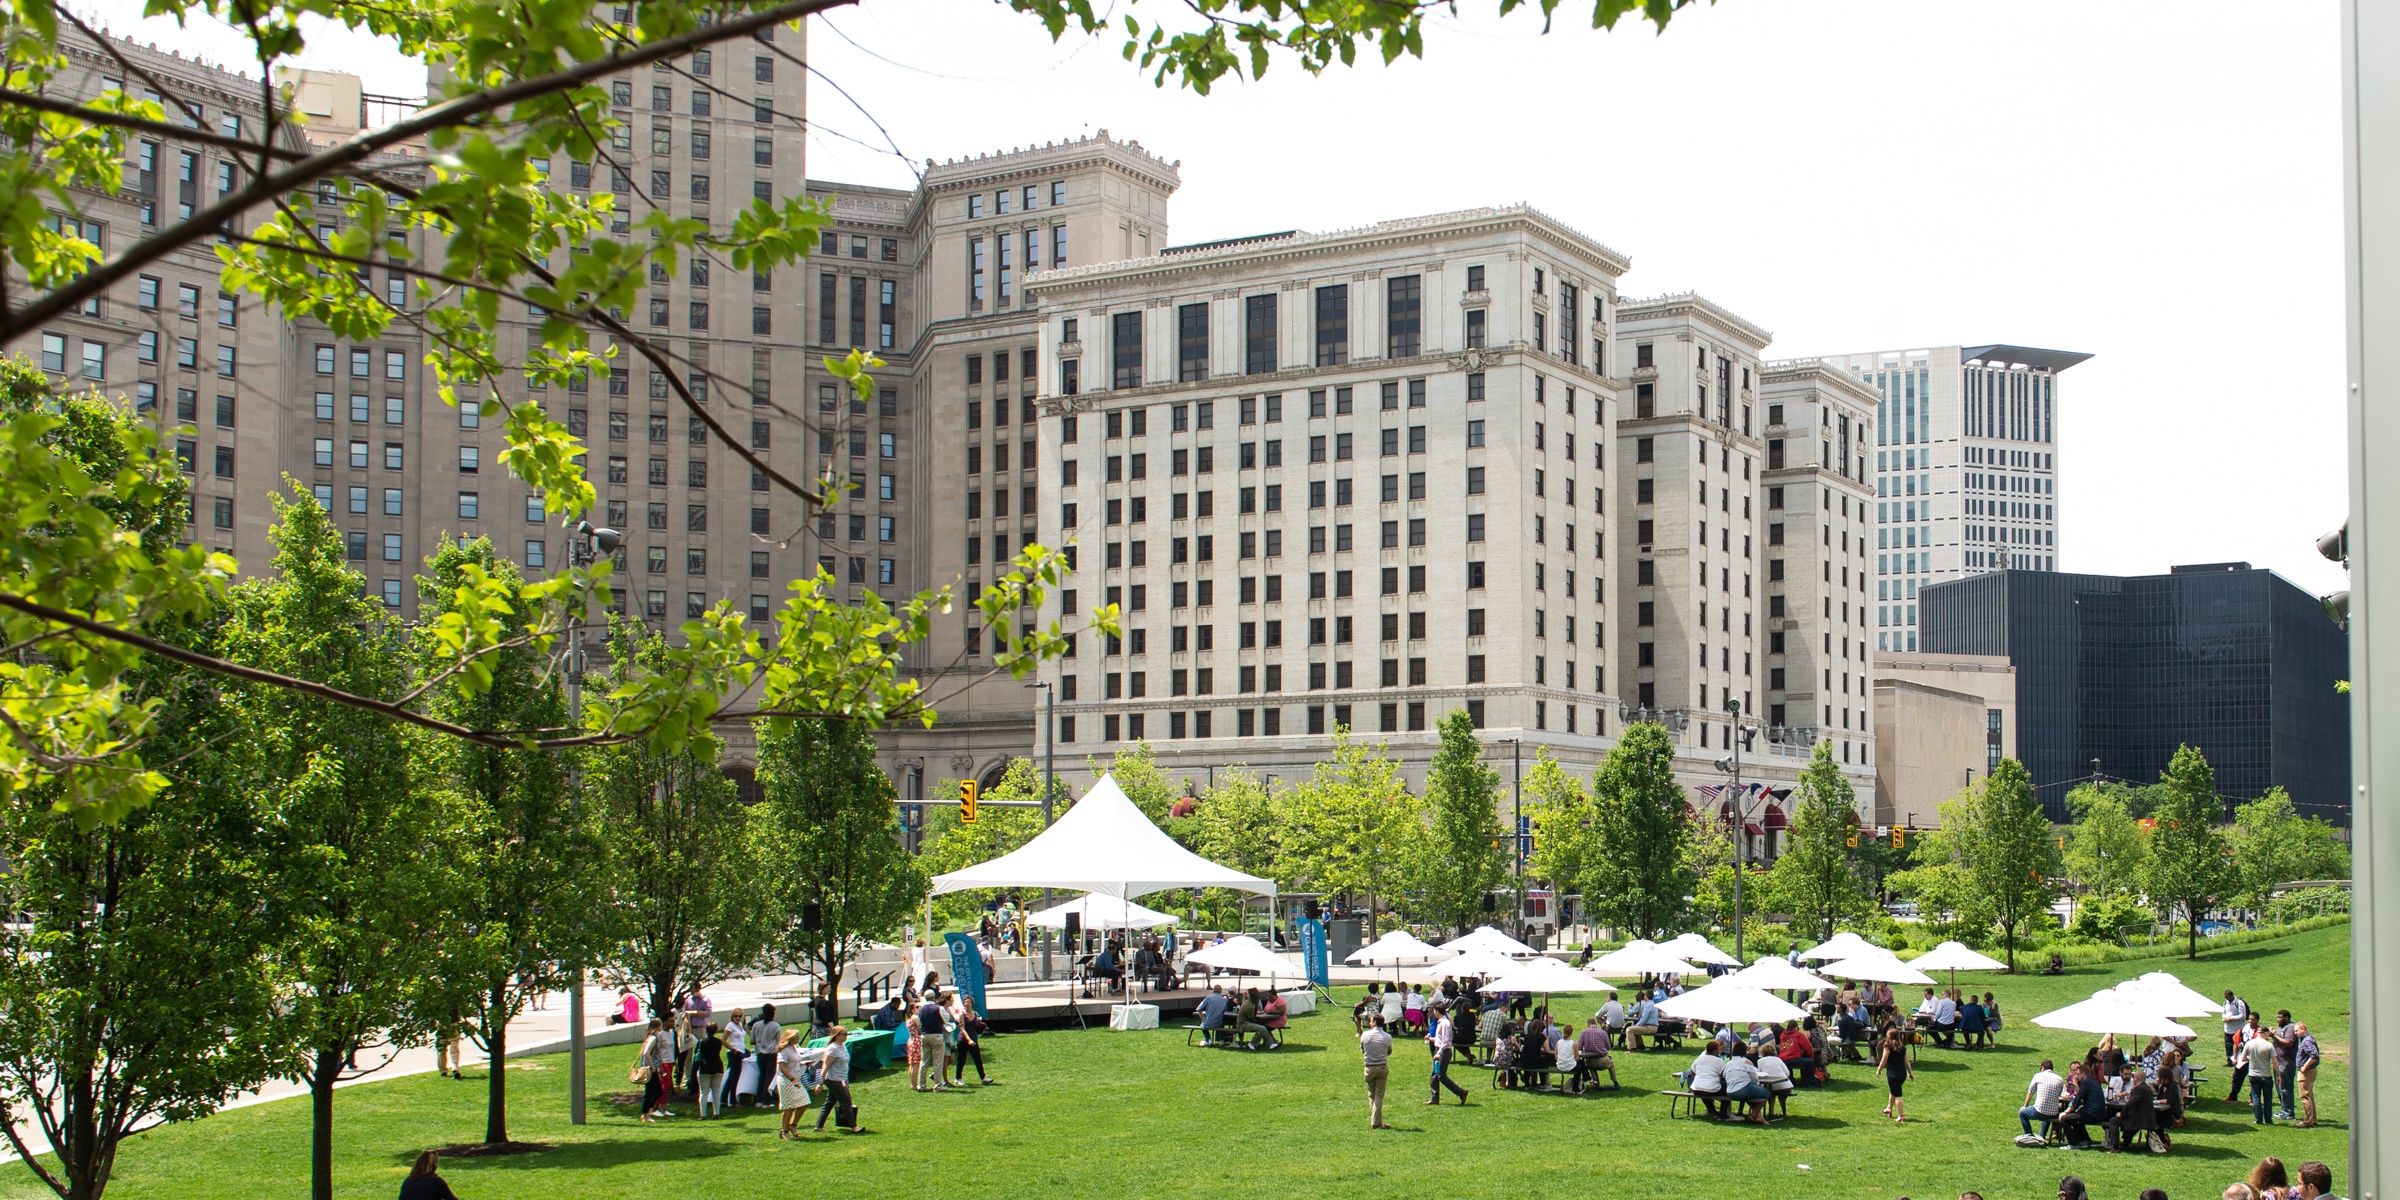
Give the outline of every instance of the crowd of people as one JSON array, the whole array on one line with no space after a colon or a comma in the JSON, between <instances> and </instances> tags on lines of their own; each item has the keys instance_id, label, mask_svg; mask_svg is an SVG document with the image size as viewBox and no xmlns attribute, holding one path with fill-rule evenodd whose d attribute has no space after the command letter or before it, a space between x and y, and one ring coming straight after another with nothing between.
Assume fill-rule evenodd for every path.
<instances>
[{"instance_id":1,"label":"crowd of people","mask_svg":"<svg viewBox=\"0 0 2400 1200\"><path fill-rule=\"evenodd\" d=\"M2322 1161L2308 1160L2287 1171L2282 1159L2270 1156L2259 1160L2245 1179L2227 1185L2220 1194L2220 1200L2345 1200L2334 1190L2331 1168ZM2089 1185L2079 1176L2069 1175L2060 1179L2057 1192L2058 1200L2092 1200ZM2151 1187L2138 1192L2138 1200L2170 1200L2169 1194L2161 1188ZM1960 1193L1959 1200L1985 1200L1981 1192L1971 1190ZM1895 1200L1912 1200L1904 1194Z\"/></svg>"}]
</instances>

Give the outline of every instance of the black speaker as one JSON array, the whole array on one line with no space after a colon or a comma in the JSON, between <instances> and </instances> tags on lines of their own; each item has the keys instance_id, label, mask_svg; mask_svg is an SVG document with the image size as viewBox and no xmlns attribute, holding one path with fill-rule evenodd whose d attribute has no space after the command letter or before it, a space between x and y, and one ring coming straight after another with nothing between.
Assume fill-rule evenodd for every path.
<instances>
[{"instance_id":1,"label":"black speaker","mask_svg":"<svg viewBox=\"0 0 2400 1200\"><path fill-rule=\"evenodd\" d=\"M1321 915L1320 903L1314 898L1309 898L1304 903L1304 913L1307 918L1313 920L1320 919Z\"/></svg>"},{"instance_id":2,"label":"black speaker","mask_svg":"<svg viewBox=\"0 0 2400 1200\"><path fill-rule=\"evenodd\" d=\"M1491 893L1485 893L1482 898L1482 911L1487 914L1496 913L1496 899Z\"/></svg>"},{"instance_id":3,"label":"black speaker","mask_svg":"<svg viewBox=\"0 0 2400 1200\"><path fill-rule=\"evenodd\" d=\"M822 927L822 916L821 905L812 901L803 903L801 918L802 929L809 932L819 932Z\"/></svg>"},{"instance_id":4,"label":"black speaker","mask_svg":"<svg viewBox=\"0 0 2400 1200\"><path fill-rule=\"evenodd\" d=\"M1080 937L1082 930L1082 922L1079 912L1070 911L1064 915L1064 936L1071 943Z\"/></svg>"}]
</instances>

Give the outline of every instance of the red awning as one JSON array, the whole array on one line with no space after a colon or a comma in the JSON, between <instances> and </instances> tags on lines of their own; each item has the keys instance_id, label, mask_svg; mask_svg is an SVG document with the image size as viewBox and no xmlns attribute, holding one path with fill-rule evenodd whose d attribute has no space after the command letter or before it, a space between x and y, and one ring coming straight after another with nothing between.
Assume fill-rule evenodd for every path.
<instances>
[{"instance_id":1,"label":"red awning","mask_svg":"<svg viewBox=\"0 0 2400 1200\"><path fill-rule=\"evenodd\" d=\"M1751 836L1760 836L1765 832L1756 822L1751 822L1744 825L1745 833Z\"/></svg>"},{"instance_id":2,"label":"red awning","mask_svg":"<svg viewBox=\"0 0 2400 1200\"><path fill-rule=\"evenodd\" d=\"M1782 829L1787 828L1789 823L1786 814L1780 805L1770 803L1767 807L1764 814L1764 825L1769 829Z\"/></svg>"}]
</instances>

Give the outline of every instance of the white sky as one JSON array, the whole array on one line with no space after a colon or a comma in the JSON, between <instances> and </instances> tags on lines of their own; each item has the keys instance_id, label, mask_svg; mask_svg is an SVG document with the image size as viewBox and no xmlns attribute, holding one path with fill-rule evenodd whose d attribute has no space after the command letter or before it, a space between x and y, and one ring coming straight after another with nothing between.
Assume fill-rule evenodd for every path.
<instances>
[{"instance_id":1,"label":"white sky","mask_svg":"<svg viewBox=\"0 0 2400 1200\"><path fill-rule=\"evenodd\" d=\"M2061 378L2061 567L2138 574L2185 562L2249 559L2317 593L2345 586L2341 570L2314 555L2313 538L2341 522L2345 501L2337 25L2334 5L2177 0L2096 4L2057 0L1730 0L1680 14L1662 37L1630 23L1611 35L1580 29L1584 0L1563 0L1555 33L1474 0L1428 29L1425 60L1309 76L1281 63L1262 85L1224 84L1211 98L1155 89L1108 41L1052 44L1033 21L978 0L872 0L811 29L812 177L909 187L911 170L828 81L860 100L915 163L1106 130L1183 164L1171 225L1177 242L1283 229L1326 229L1475 205L1527 201L1633 258L1624 296L1696 289L1777 333L1771 356L2007 341L2095 354ZM304 62L366 74L370 90L420 94L423 72L367 38L324 34ZM88 5L115 29L231 62L244 44L229 31L140 21L135 0Z\"/></svg>"}]
</instances>

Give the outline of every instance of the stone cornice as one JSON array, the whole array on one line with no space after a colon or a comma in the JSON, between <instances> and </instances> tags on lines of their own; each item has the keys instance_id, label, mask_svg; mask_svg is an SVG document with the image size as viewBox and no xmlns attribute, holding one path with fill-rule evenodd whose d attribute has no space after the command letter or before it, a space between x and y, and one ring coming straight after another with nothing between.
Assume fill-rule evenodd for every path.
<instances>
[{"instance_id":1,"label":"stone cornice","mask_svg":"<svg viewBox=\"0 0 2400 1200\"><path fill-rule=\"evenodd\" d=\"M1381 222L1356 228L1234 243L1197 250L1112 262L1092 263L1030 274L1023 280L1026 289L1081 287L1103 282L1134 281L1197 274L1229 267L1241 267L1322 257L1341 252L1428 244L1446 237L1516 226L1551 239L1593 271L1615 277L1630 269L1630 259L1526 204L1463 210Z\"/></svg>"},{"instance_id":2,"label":"stone cornice","mask_svg":"<svg viewBox=\"0 0 2400 1200\"><path fill-rule=\"evenodd\" d=\"M1761 364L1761 386L1781 382L1812 382L1836 392L1845 393L1847 398L1870 412L1877 410L1881 402L1880 394L1834 360L1823 358L1805 358L1774 361Z\"/></svg>"},{"instance_id":3,"label":"stone cornice","mask_svg":"<svg viewBox=\"0 0 2400 1200\"><path fill-rule=\"evenodd\" d=\"M1762 348L1773 341L1772 332L1745 319L1695 292L1684 292L1634 300L1620 300L1617 312L1620 325L1660 316L1689 316L1703 319Z\"/></svg>"},{"instance_id":4,"label":"stone cornice","mask_svg":"<svg viewBox=\"0 0 2400 1200\"><path fill-rule=\"evenodd\" d=\"M922 179L920 193L982 185L1003 180L1050 174L1067 167L1100 163L1172 192L1180 186L1180 163L1163 160L1135 142L1114 139L1105 128L1096 134L1071 141L1018 148L939 162L928 160Z\"/></svg>"}]
</instances>

